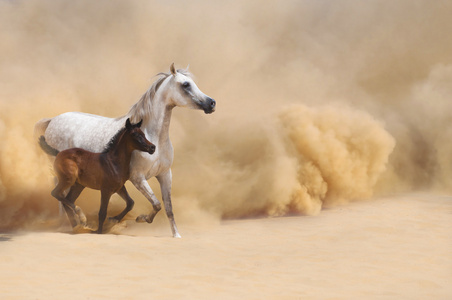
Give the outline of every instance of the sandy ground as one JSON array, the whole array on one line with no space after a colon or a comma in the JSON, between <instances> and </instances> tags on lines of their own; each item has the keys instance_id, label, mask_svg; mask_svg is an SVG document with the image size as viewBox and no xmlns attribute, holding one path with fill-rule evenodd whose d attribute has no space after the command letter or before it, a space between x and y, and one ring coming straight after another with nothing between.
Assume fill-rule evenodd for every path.
<instances>
[{"instance_id":1,"label":"sandy ground","mask_svg":"<svg viewBox=\"0 0 452 300\"><path fill-rule=\"evenodd\" d=\"M203 226L182 222L179 226L183 239L170 238L169 226L137 224L127 220L127 227L118 234L95 235L48 232L34 232L0 235L0 299L452 299L452 197L413 195L373 200L322 211L319 216L254 219L220 222L207 222Z\"/></svg>"}]
</instances>

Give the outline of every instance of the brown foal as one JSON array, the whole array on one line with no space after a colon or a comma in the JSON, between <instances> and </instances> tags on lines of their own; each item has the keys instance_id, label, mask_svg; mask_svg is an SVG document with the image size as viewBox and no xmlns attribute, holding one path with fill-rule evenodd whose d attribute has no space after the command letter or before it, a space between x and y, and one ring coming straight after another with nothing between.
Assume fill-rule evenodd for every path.
<instances>
[{"instance_id":1,"label":"brown foal","mask_svg":"<svg viewBox=\"0 0 452 300\"><path fill-rule=\"evenodd\" d=\"M155 146L146 139L145 135L140 129L142 121L137 124L132 125L128 118L125 127L118 132L111 140L102 153L93 153L80 148L72 148L60 152L48 145L43 135L40 138L39 143L41 147L47 154L55 156L54 169L59 182L51 194L61 202L73 227L78 226L75 216L77 214L74 203L84 188L87 187L101 191L101 203L99 213L99 224L97 233L102 233L103 224L106 217L109 200L112 194L117 193L126 201L126 208L119 214L113 218L119 221L132 209L134 202L128 193L124 185L130 176L129 168L132 152L136 150L147 152L151 154L155 153ZM66 196L64 196L66 190L70 189Z\"/></svg>"}]
</instances>

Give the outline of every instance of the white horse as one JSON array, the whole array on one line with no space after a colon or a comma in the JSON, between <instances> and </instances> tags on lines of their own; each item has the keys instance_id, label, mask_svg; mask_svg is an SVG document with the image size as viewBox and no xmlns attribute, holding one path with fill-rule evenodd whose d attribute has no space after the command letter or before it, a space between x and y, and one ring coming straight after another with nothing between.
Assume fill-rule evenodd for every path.
<instances>
[{"instance_id":1,"label":"white horse","mask_svg":"<svg viewBox=\"0 0 452 300\"><path fill-rule=\"evenodd\" d=\"M133 184L150 202L153 206L153 211L148 215L141 215L137 217L137 222L152 222L155 216L161 209L161 204L146 181L152 177L156 177L160 185L163 201L172 231L173 237L180 237L175 222L172 210L171 195L172 174L171 169L174 152L169 136L169 131L172 109L177 106L195 109L201 109L207 114L214 112L216 105L215 100L204 94L196 85L186 70L175 70L173 63L170 68L170 73L159 73L159 77L144 94L138 102L134 104L126 115L115 119L89 114L77 112L70 112L62 114L50 119L42 119L35 124L35 132L38 136L44 135L49 145L61 151L69 148L78 147L94 152L101 152L109 141L123 125L126 119L130 118L133 123L143 120L142 129L148 140L156 146L155 154L151 155L143 152L134 151L130 165L130 180Z\"/></svg>"}]
</instances>

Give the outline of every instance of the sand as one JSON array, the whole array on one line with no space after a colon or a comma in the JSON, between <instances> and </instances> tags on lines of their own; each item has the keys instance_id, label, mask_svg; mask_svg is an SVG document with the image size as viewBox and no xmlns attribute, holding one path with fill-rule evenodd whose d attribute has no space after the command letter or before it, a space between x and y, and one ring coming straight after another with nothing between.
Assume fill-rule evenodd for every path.
<instances>
[{"instance_id":1,"label":"sand","mask_svg":"<svg viewBox=\"0 0 452 300\"><path fill-rule=\"evenodd\" d=\"M119 234L70 234L59 232L28 232L0 235L1 266L0 271L0 299L452 299L452 197L426 195L407 195L355 203L322 211L320 215L312 217L302 216L239 220L205 223L185 221L179 224L183 239L171 239L168 225L137 224L128 220Z\"/></svg>"}]
</instances>

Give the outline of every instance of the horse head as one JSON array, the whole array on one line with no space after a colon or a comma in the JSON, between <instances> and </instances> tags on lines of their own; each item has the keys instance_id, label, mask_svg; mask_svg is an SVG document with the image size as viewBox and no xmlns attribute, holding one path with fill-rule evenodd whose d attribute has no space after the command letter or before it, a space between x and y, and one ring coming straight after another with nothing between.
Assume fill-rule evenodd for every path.
<instances>
[{"instance_id":1,"label":"horse head","mask_svg":"<svg viewBox=\"0 0 452 300\"><path fill-rule=\"evenodd\" d=\"M147 140L145 135L141 129L140 128L142 124L142 119L139 123L135 124L131 124L130 119L128 118L125 125L126 131L130 136L132 141L132 146L137 150L146 152L152 155L155 151L156 146Z\"/></svg>"},{"instance_id":2,"label":"horse head","mask_svg":"<svg viewBox=\"0 0 452 300\"><path fill-rule=\"evenodd\" d=\"M216 105L216 101L202 92L197 86L191 77L189 73L185 70L175 70L174 63L170 66L171 78L168 87L169 92L168 97L169 101L171 101L171 105L176 106L186 107L194 109L201 109L207 114L214 113Z\"/></svg>"}]
</instances>

